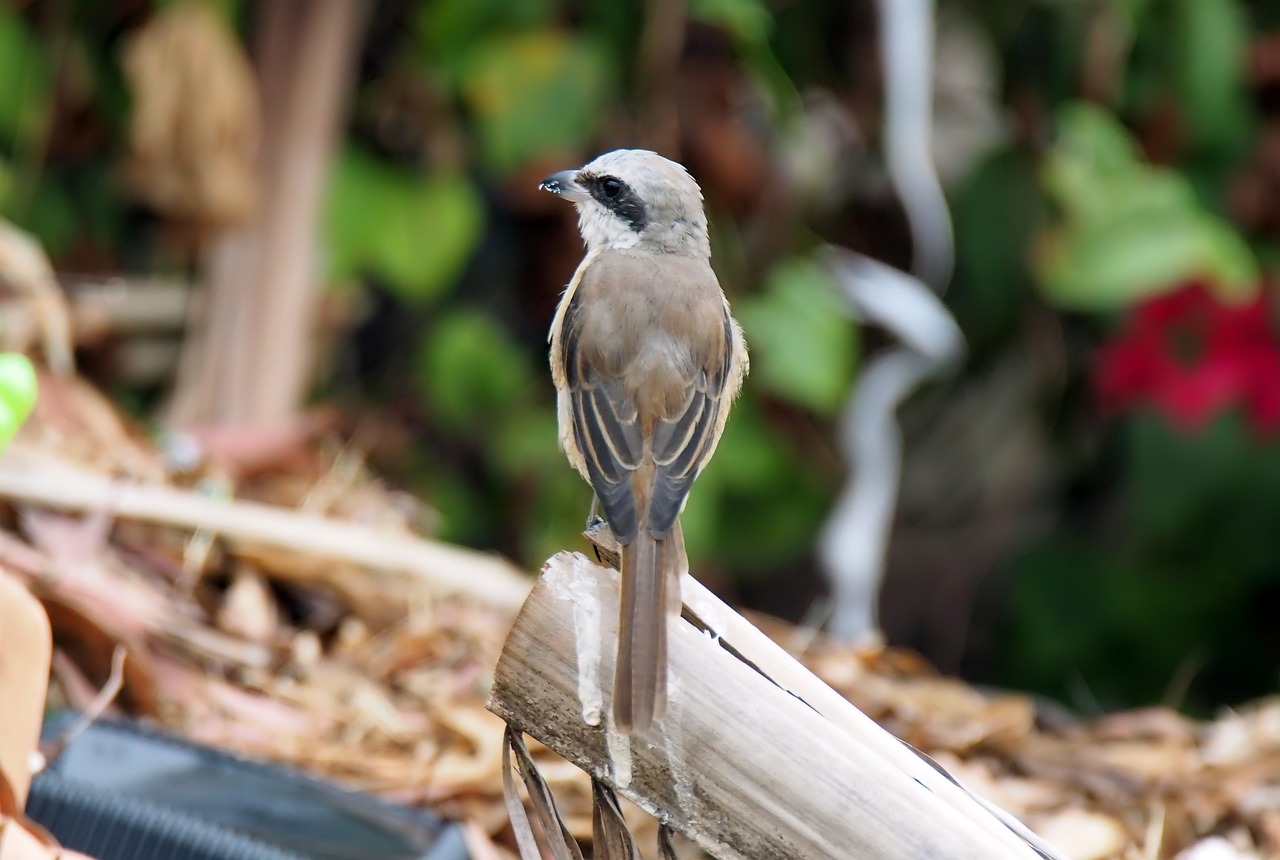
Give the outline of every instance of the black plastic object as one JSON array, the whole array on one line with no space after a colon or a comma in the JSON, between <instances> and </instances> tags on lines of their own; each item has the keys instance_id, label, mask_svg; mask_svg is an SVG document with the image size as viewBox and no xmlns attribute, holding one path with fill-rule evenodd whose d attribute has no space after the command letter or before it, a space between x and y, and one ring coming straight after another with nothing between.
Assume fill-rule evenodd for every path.
<instances>
[{"instance_id":1,"label":"black plastic object","mask_svg":"<svg viewBox=\"0 0 1280 860\"><path fill-rule=\"evenodd\" d=\"M282 766L246 760L131 722L99 721L74 740L32 783L26 814L45 827L65 846L104 860L380 860L468 860L460 830L425 811L394 805L323 782ZM46 722L45 738L56 738L77 716L63 711Z\"/></svg>"},{"instance_id":2,"label":"black plastic object","mask_svg":"<svg viewBox=\"0 0 1280 860\"><path fill-rule=\"evenodd\" d=\"M27 814L56 836L64 847L86 853L100 860L283 860L301 860L299 855L283 851L222 827L136 799L109 794L100 789L56 777L52 778L41 776L28 801Z\"/></svg>"}]
</instances>

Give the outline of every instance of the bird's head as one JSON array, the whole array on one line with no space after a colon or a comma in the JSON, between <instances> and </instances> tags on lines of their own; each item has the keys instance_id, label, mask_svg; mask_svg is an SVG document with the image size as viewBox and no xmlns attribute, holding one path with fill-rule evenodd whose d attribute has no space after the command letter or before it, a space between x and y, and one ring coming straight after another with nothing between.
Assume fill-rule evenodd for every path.
<instances>
[{"instance_id":1,"label":"bird's head","mask_svg":"<svg viewBox=\"0 0 1280 860\"><path fill-rule=\"evenodd\" d=\"M581 168L562 171L543 180L539 187L572 201L578 211L580 232L589 250L637 248L691 256L710 257L710 247L700 188L683 166L648 150L616 150L602 155Z\"/></svg>"}]
</instances>

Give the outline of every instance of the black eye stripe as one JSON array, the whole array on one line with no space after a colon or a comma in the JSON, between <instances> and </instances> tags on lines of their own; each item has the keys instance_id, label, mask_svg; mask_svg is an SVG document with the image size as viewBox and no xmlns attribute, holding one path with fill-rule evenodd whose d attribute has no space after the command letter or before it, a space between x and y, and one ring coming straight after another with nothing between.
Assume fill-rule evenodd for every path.
<instances>
[{"instance_id":1,"label":"black eye stripe","mask_svg":"<svg viewBox=\"0 0 1280 860\"><path fill-rule=\"evenodd\" d=\"M644 203L626 182L616 177L607 175L579 174L578 181L589 191L593 198L599 202L607 209L630 226L637 233L642 232L650 221Z\"/></svg>"}]
</instances>

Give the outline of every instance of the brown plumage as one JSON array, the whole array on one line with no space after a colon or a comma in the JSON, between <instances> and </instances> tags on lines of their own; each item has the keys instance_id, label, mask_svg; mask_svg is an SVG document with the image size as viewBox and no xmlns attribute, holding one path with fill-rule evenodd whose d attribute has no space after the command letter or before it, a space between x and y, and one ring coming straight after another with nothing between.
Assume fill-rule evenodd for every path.
<instances>
[{"instance_id":1,"label":"brown plumage","mask_svg":"<svg viewBox=\"0 0 1280 860\"><path fill-rule=\"evenodd\" d=\"M587 253L563 297L551 329L551 369L557 390L561 445L571 463L592 486L621 548L620 636L613 694L615 723L620 731L644 732L663 715L666 700L667 622L680 606L679 577L688 567L678 518L692 484L713 453L746 369L746 346L710 264L705 218L696 184L681 167L652 153L631 150L608 153L580 170L551 177L543 186L577 202Z\"/></svg>"}]
</instances>

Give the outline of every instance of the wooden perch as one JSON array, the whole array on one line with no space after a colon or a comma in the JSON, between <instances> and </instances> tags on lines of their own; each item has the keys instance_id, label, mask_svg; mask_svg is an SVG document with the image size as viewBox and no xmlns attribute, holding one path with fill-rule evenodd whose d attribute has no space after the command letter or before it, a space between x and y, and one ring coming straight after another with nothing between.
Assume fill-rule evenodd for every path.
<instances>
[{"instance_id":1,"label":"wooden perch","mask_svg":"<svg viewBox=\"0 0 1280 860\"><path fill-rule=\"evenodd\" d=\"M685 618L671 627L669 704L666 716L649 735L627 739L612 730L609 694L613 674L618 596L618 575L575 553L553 556L520 612L500 658L488 706L494 713L617 790L663 822L685 833L716 858L827 858L1022 860L1055 855L1020 825L987 806L906 745L874 723L691 577L682 579Z\"/></svg>"},{"instance_id":2,"label":"wooden perch","mask_svg":"<svg viewBox=\"0 0 1280 860\"><path fill-rule=\"evenodd\" d=\"M88 512L105 511L118 518L204 531L238 544L260 545L402 575L426 581L437 591L466 594L490 606L515 608L528 591L528 582L518 569L499 557L407 535L381 533L360 524L253 502L217 500L183 489L112 481L88 471L57 463L25 464L17 460L12 453L0 461L0 498L49 508Z\"/></svg>"}]
</instances>

